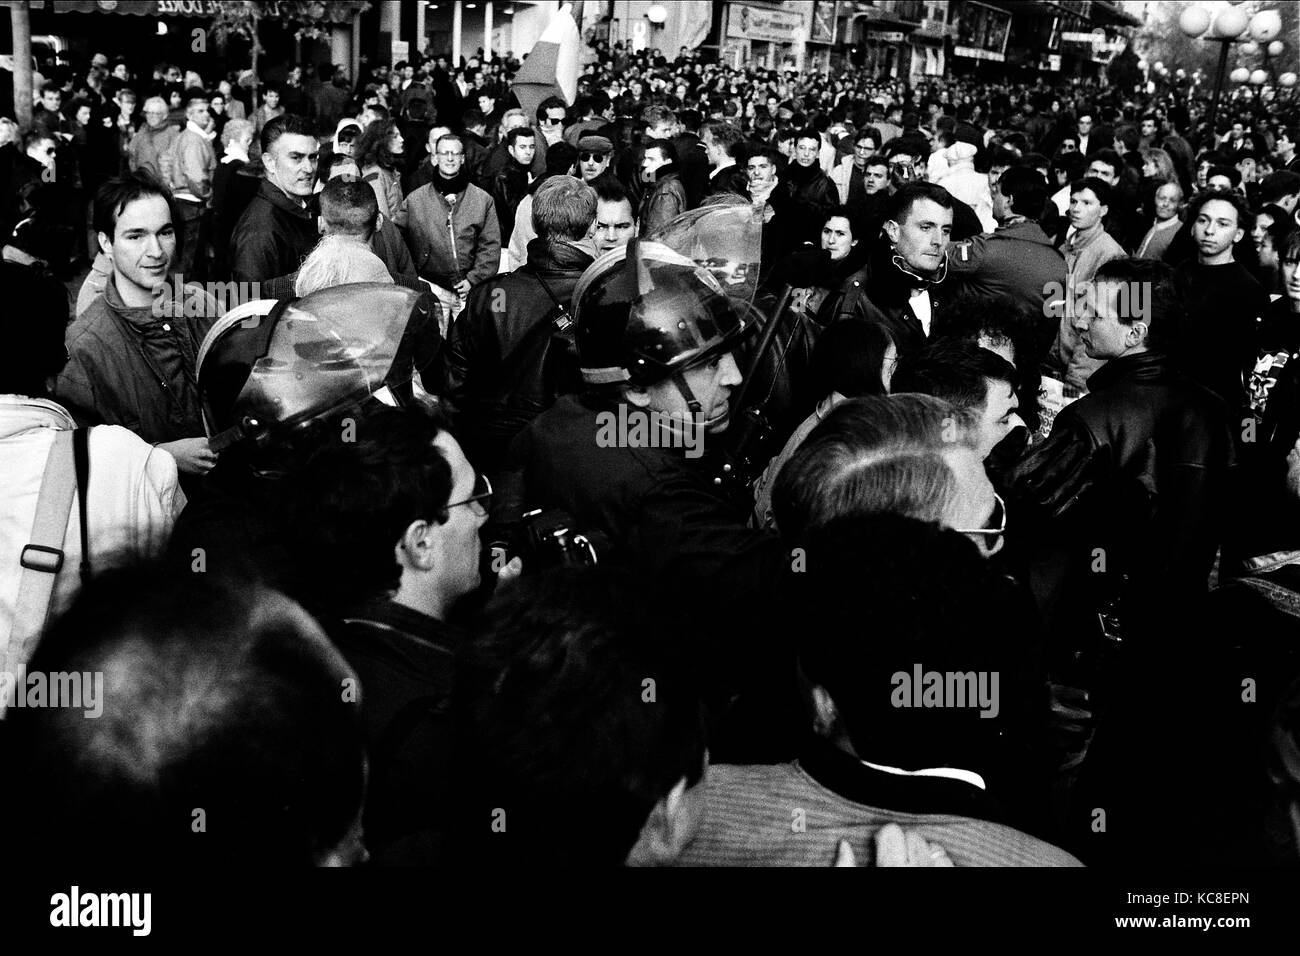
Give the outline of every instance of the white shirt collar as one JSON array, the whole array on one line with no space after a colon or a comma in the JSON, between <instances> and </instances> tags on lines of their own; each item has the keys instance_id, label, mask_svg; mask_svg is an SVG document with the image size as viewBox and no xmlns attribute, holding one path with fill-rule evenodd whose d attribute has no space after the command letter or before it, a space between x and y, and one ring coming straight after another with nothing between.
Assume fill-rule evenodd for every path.
<instances>
[{"instance_id":1,"label":"white shirt collar","mask_svg":"<svg viewBox=\"0 0 1300 956\"><path fill-rule=\"evenodd\" d=\"M958 768L925 768L917 770L908 770L876 764L865 760L859 760L863 765L873 769L895 775L905 776L935 777L952 779L967 783L978 788L982 791L986 790L985 782L979 774Z\"/></svg>"},{"instance_id":2,"label":"white shirt collar","mask_svg":"<svg viewBox=\"0 0 1300 956\"><path fill-rule=\"evenodd\" d=\"M215 127L212 131L203 129L191 120L186 123L187 130L195 133L210 141L214 139L216 135Z\"/></svg>"}]
</instances>

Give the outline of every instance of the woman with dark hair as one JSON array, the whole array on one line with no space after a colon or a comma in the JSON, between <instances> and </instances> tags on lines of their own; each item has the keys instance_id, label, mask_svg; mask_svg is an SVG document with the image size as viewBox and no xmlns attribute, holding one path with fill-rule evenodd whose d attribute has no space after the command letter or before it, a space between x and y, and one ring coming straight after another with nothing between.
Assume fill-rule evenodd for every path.
<instances>
[{"instance_id":1,"label":"woman with dark hair","mask_svg":"<svg viewBox=\"0 0 1300 956\"><path fill-rule=\"evenodd\" d=\"M352 154L365 182L369 183L376 194L381 215L401 228L406 227L407 213L401 190L399 166L404 152L404 140L396 122L390 119L381 119L371 123L354 143Z\"/></svg>"},{"instance_id":2,"label":"woman with dark hair","mask_svg":"<svg viewBox=\"0 0 1300 956\"><path fill-rule=\"evenodd\" d=\"M898 359L898 350L888 331L880 323L856 318L846 318L831 325L819 338L812 354L809 378L823 389L815 409L794 431L779 454L774 457L754 486L755 501L754 522L756 527L772 529L776 527L772 512L772 490L781 468L798 449L816 426L839 404L849 398L887 394Z\"/></svg>"}]
</instances>

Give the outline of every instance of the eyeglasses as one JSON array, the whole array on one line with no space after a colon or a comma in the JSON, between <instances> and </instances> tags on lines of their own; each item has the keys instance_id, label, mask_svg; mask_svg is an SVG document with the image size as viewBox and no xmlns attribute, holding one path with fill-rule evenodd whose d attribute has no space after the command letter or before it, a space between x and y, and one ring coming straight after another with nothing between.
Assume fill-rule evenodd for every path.
<instances>
[{"instance_id":1,"label":"eyeglasses","mask_svg":"<svg viewBox=\"0 0 1300 956\"><path fill-rule=\"evenodd\" d=\"M602 162L608 154L599 152L585 152L579 154L579 160L582 162Z\"/></svg>"},{"instance_id":2,"label":"eyeglasses","mask_svg":"<svg viewBox=\"0 0 1300 956\"><path fill-rule=\"evenodd\" d=\"M464 500L446 505L446 510L463 505L477 505L473 509L478 515L487 515L490 509L493 490L489 480L485 475L477 474L472 495Z\"/></svg>"},{"instance_id":3,"label":"eyeglasses","mask_svg":"<svg viewBox=\"0 0 1300 956\"><path fill-rule=\"evenodd\" d=\"M994 507L989 519L989 527L978 529L954 529L962 534L982 536L984 545L987 550L992 550L997 546L998 540L1005 532L1006 528L1007 518L1004 500L994 491Z\"/></svg>"},{"instance_id":4,"label":"eyeglasses","mask_svg":"<svg viewBox=\"0 0 1300 956\"><path fill-rule=\"evenodd\" d=\"M462 152L448 151L438 151L436 155L439 157L452 158L460 158L464 155Z\"/></svg>"}]
</instances>

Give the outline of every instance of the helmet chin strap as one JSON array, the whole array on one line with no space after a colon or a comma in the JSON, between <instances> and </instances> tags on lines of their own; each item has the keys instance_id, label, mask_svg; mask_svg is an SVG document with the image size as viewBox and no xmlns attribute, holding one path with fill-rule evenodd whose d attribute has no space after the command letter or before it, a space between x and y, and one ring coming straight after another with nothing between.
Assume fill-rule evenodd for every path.
<instances>
[{"instance_id":1,"label":"helmet chin strap","mask_svg":"<svg viewBox=\"0 0 1300 956\"><path fill-rule=\"evenodd\" d=\"M676 372L671 379L685 402L694 422L698 423L697 427L706 428L725 419L729 413L729 408L725 413L706 419L701 419L702 411L702 405L694 395L684 376L683 372Z\"/></svg>"}]
</instances>

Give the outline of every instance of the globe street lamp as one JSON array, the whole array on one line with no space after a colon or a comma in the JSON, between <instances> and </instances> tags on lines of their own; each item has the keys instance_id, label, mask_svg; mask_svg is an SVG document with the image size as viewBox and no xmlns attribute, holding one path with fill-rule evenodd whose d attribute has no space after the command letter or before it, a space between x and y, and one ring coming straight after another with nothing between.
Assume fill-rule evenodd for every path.
<instances>
[{"instance_id":1,"label":"globe street lamp","mask_svg":"<svg viewBox=\"0 0 1300 956\"><path fill-rule=\"evenodd\" d=\"M1266 44L1275 39L1281 31L1281 19L1276 10L1263 10L1248 19L1244 10L1236 5L1223 8L1212 21L1209 12L1200 7L1191 7L1183 11L1178 26L1187 37L1194 39L1201 38L1220 43L1221 47L1214 92L1208 117L1208 124L1211 137L1215 136L1215 124L1231 45L1249 31L1251 40L1257 44ZM1248 70L1245 78L1250 79L1251 75Z\"/></svg>"}]
</instances>

